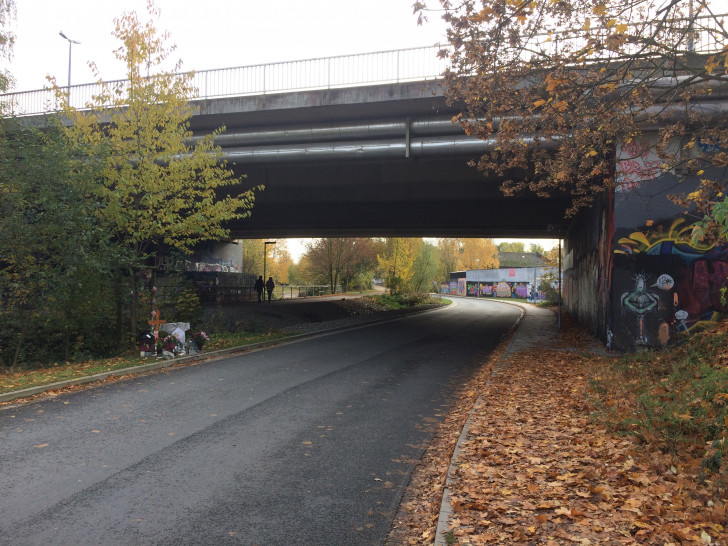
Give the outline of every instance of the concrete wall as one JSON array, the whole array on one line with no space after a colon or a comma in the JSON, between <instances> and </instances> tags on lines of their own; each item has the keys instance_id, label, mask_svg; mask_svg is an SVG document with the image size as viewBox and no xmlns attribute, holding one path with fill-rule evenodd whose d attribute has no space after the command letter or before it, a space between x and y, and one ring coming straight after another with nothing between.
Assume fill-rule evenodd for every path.
<instances>
[{"instance_id":1,"label":"concrete wall","mask_svg":"<svg viewBox=\"0 0 728 546\"><path fill-rule=\"evenodd\" d=\"M692 226L698 217L674 205L667 197L668 193L689 193L699 184L696 176L686 178L658 170L648 172L639 165L657 165L649 139L633 142L632 157L638 160L630 159L629 176L624 176L615 193L613 252L614 260L612 287L612 329L615 348L626 350L667 345L701 330L712 322L722 319L728 308L721 300L721 290L728 285L728 247L692 241ZM725 171L705 169L704 177L725 181Z\"/></svg>"},{"instance_id":2,"label":"concrete wall","mask_svg":"<svg viewBox=\"0 0 728 546\"><path fill-rule=\"evenodd\" d=\"M699 217L674 205L667 197L669 193L688 193L696 188L699 179L663 171L649 136L630 142L626 160L620 160L619 149L616 167L617 186L612 196L582 214L572 224L566 238L564 266L564 301L566 310L611 348L625 351L665 346L701 330L724 317L728 310L722 291L728 284L728 247L692 241L692 226ZM727 182L725 172L707 169L702 176Z\"/></svg>"},{"instance_id":3,"label":"concrete wall","mask_svg":"<svg viewBox=\"0 0 728 546\"><path fill-rule=\"evenodd\" d=\"M582 212L572 223L564 241L563 257L563 300L566 311L606 343L608 335L611 267L612 203L608 198L597 203L589 210Z\"/></svg>"},{"instance_id":4,"label":"concrete wall","mask_svg":"<svg viewBox=\"0 0 728 546\"><path fill-rule=\"evenodd\" d=\"M450 283L443 283L440 287L440 293L444 294L479 297L517 298L528 299L542 299L540 288L543 275L547 273L556 274L555 268L545 267L523 267L521 268L506 268L483 270L471 270L464 272L451 272Z\"/></svg>"}]
</instances>

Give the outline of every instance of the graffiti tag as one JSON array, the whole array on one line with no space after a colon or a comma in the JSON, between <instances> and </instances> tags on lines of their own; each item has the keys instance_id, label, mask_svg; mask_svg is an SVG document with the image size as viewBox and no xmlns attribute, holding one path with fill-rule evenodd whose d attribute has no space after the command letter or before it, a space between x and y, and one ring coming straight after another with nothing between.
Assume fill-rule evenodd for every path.
<instances>
[{"instance_id":1,"label":"graffiti tag","mask_svg":"<svg viewBox=\"0 0 728 546\"><path fill-rule=\"evenodd\" d=\"M662 274L664 275L660 275L655 284L651 286L656 286L662 290L671 290L675 284L674 280L671 276L667 274Z\"/></svg>"}]
</instances>

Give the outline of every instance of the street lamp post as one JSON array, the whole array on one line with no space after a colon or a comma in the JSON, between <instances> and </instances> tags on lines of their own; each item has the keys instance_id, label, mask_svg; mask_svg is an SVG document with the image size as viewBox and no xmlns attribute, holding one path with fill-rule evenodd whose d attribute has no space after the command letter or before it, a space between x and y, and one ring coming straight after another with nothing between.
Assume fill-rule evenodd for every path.
<instances>
[{"instance_id":1,"label":"street lamp post","mask_svg":"<svg viewBox=\"0 0 728 546\"><path fill-rule=\"evenodd\" d=\"M480 267L480 261L479 259L475 259L476 265L477 265L476 282L476 297L480 298L480 285L479 281L480 273L479 275Z\"/></svg>"},{"instance_id":2,"label":"street lamp post","mask_svg":"<svg viewBox=\"0 0 728 546\"><path fill-rule=\"evenodd\" d=\"M67 85L68 90L69 100L70 100L71 72L72 47L73 44L80 44L80 41L73 40L68 37L61 30L59 33L60 36L69 42L68 68L68 87Z\"/></svg>"},{"instance_id":3,"label":"street lamp post","mask_svg":"<svg viewBox=\"0 0 728 546\"><path fill-rule=\"evenodd\" d=\"M264 263L263 261L264 269L263 273L264 283L267 279L266 278L266 266L267 250L267 246L270 245L275 245L277 241L265 241L264 244Z\"/></svg>"}]
</instances>

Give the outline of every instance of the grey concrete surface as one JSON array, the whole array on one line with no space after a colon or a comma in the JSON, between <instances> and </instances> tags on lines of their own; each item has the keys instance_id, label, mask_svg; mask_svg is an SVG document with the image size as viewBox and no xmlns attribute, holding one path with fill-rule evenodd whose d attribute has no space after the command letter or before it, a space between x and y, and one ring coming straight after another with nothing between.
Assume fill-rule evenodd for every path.
<instances>
[{"instance_id":1,"label":"grey concrete surface","mask_svg":"<svg viewBox=\"0 0 728 546\"><path fill-rule=\"evenodd\" d=\"M446 413L457 386L468 378L520 315L512 306L463 300L443 310L324 335L193 366L182 367L9 407L0 411L0 538L7 545L60 544L382 544L412 470Z\"/></svg>"}]
</instances>

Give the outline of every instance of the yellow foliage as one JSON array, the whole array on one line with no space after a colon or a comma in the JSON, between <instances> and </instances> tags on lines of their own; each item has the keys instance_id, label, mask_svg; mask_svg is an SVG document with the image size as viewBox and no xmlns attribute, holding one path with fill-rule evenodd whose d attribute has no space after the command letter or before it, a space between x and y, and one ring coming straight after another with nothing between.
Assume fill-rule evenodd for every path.
<instances>
[{"instance_id":1,"label":"yellow foliage","mask_svg":"<svg viewBox=\"0 0 728 546\"><path fill-rule=\"evenodd\" d=\"M412 245L412 240L403 238L392 238L387 241L387 251L382 255L377 255L379 267L386 279L385 283L388 288L395 292L400 288L407 284L414 274L414 268L415 254Z\"/></svg>"},{"instance_id":2,"label":"yellow foliage","mask_svg":"<svg viewBox=\"0 0 728 546\"><path fill-rule=\"evenodd\" d=\"M66 130L68 139L83 146L100 165L102 181L97 196L104 206L99 209L103 219L111 225L118 240L131 247L140 258L154 245L163 243L187 252L198 240L223 239L229 233L223 226L226 221L247 217L253 205L253 190L243 191L238 197L219 197L221 189L241 183L221 158L221 149L212 140L222 129L206 136L193 146L189 145L189 120L193 112L189 102L194 93L192 75L162 71L149 77L150 68L160 67L172 50L164 46L166 35L158 35L152 20L144 24L133 11L116 20L114 34L123 44L114 54L127 65L127 82L104 84L104 91L88 105L89 111L77 111L65 102L65 92L57 89L57 93L64 102L64 115L73 122ZM158 15L151 2L148 7L151 15Z\"/></svg>"},{"instance_id":3,"label":"yellow foliage","mask_svg":"<svg viewBox=\"0 0 728 546\"><path fill-rule=\"evenodd\" d=\"M458 269L462 270L485 269L493 269L498 268L499 264L498 255L498 249L492 239L486 238L471 238L462 240L462 251L459 255L458 264Z\"/></svg>"}]
</instances>

